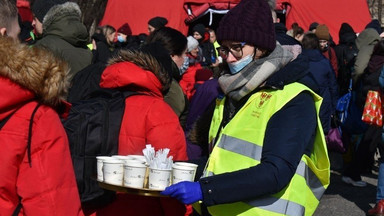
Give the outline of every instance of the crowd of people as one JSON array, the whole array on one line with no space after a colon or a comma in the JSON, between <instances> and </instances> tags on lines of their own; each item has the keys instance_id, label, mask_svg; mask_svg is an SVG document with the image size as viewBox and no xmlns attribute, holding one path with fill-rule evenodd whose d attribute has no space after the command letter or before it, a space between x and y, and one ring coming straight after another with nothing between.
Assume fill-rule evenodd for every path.
<instances>
[{"instance_id":1,"label":"crowd of people","mask_svg":"<svg viewBox=\"0 0 384 216\"><path fill-rule=\"evenodd\" d=\"M361 174L372 171L377 150L384 155L383 128L366 124L362 129L355 125L340 125L336 108L339 98L352 90L354 105L361 116L368 90L382 91L384 87L384 34L378 20L372 20L363 31L357 33L349 23L343 23L340 27L338 45L333 39L326 24L312 23L307 30L295 22L289 30L279 20L273 7L265 0L242 0L221 19L217 29L210 28L201 23L190 27L190 35L186 35L169 26L166 17L156 16L148 20L148 32L134 36L128 22L116 28L111 25L98 26L91 38L81 20L81 10L76 3L65 0L35 0L31 6L35 38L21 39L19 17L16 5L7 0L0 0L0 78L2 93L0 97L0 142L3 146L0 161L0 215L159 215L312 215L330 183L330 169L342 171L342 181L352 186L366 187ZM80 199L68 138L62 123L71 109L71 105L105 93L122 90L138 93L125 99L125 107L118 139L118 155L141 154L147 143L158 149L169 148L174 160L191 162L199 165L195 182L181 182L170 186L160 193L164 197L150 197L118 192L111 202L85 206ZM372 215L384 215L384 164L380 159L376 204L367 214ZM333 152L327 148L327 138L333 128L341 128L342 142L348 152ZM350 158L341 165L329 160L329 155L342 157L342 153Z\"/></svg>"}]
</instances>

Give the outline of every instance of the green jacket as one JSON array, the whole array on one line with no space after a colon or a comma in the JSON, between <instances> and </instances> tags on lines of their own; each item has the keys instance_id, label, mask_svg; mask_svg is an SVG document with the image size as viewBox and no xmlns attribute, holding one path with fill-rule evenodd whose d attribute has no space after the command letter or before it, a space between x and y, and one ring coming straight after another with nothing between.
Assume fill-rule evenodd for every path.
<instances>
[{"instance_id":1,"label":"green jacket","mask_svg":"<svg viewBox=\"0 0 384 216\"><path fill-rule=\"evenodd\" d=\"M367 67L375 45L380 41L380 37L377 31L371 28L367 28L369 29L366 29L360 33L356 40L356 45L359 51L357 55L354 67L354 71L352 75L354 83L358 82L357 81L364 72L365 68Z\"/></svg>"},{"instance_id":2,"label":"green jacket","mask_svg":"<svg viewBox=\"0 0 384 216\"><path fill-rule=\"evenodd\" d=\"M51 50L57 55L61 57L68 62L71 69L70 74L71 78L76 73L91 63L92 57L92 52L87 48L88 34L86 27L81 23L81 12L79 7L76 3L68 2L63 4L52 7L45 16L43 22L43 33L41 39L36 42L36 46L44 46Z\"/></svg>"}]
</instances>

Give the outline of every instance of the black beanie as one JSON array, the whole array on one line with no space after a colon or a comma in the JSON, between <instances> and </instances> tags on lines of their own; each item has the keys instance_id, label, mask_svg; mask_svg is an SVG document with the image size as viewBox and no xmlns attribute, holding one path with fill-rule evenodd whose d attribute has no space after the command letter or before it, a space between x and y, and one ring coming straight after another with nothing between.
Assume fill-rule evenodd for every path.
<instances>
[{"instance_id":1,"label":"black beanie","mask_svg":"<svg viewBox=\"0 0 384 216\"><path fill-rule=\"evenodd\" d=\"M319 24L316 22L312 22L314 23L311 23L309 27L309 31L311 31L315 29L316 29Z\"/></svg>"},{"instance_id":2,"label":"black beanie","mask_svg":"<svg viewBox=\"0 0 384 216\"><path fill-rule=\"evenodd\" d=\"M382 32L381 25L379 21L380 20L375 19L374 18L371 22L366 25L365 29L370 28L376 29L375 30L378 32L379 36Z\"/></svg>"},{"instance_id":3,"label":"black beanie","mask_svg":"<svg viewBox=\"0 0 384 216\"><path fill-rule=\"evenodd\" d=\"M65 3L68 0L35 0L32 6L32 11L35 17L42 23L45 16L48 12L53 6Z\"/></svg>"},{"instance_id":4,"label":"black beanie","mask_svg":"<svg viewBox=\"0 0 384 216\"><path fill-rule=\"evenodd\" d=\"M162 17L155 17L151 19L148 22L148 24L155 28L156 29L158 29L165 26L168 22L168 20L166 18Z\"/></svg>"},{"instance_id":5,"label":"black beanie","mask_svg":"<svg viewBox=\"0 0 384 216\"><path fill-rule=\"evenodd\" d=\"M200 23L196 25L193 27L193 32L198 32L204 39L204 37L206 30L204 25Z\"/></svg>"},{"instance_id":6,"label":"black beanie","mask_svg":"<svg viewBox=\"0 0 384 216\"><path fill-rule=\"evenodd\" d=\"M253 45L257 47L266 49L270 51L274 50L276 46L276 39L274 26L270 7L266 0L242 0L239 4L229 11L221 20L216 34L218 42L220 43L224 40L228 40L240 42L245 42Z\"/></svg>"}]
</instances>

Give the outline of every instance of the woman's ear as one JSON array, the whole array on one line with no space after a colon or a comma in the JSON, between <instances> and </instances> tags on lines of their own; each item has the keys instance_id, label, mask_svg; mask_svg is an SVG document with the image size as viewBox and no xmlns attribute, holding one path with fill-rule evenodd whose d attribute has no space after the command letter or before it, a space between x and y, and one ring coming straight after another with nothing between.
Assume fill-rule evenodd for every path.
<instances>
[{"instance_id":1,"label":"woman's ear","mask_svg":"<svg viewBox=\"0 0 384 216\"><path fill-rule=\"evenodd\" d=\"M263 49L255 48L254 57L253 59L258 59L263 57L267 54L267 50Z\"/></svg>"},{"instance_id":2,"label":"woman's ear","mask_svg":"<svg viewBox=\"0 0 384 216\"><path fill-rule=\"evenodd\" d=\"M4 27L2 28L0 28L0 35L3 36L7 36L6 32L6 28Z\"/></svg>"}]
</instances>

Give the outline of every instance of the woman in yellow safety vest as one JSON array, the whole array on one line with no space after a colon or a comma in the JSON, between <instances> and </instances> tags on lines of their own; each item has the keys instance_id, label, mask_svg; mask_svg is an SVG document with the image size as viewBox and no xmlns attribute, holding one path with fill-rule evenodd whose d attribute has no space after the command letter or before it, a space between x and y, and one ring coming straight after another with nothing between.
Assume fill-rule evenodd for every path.
<instances>
[{"instance_id":1,"label":"woman in yellow safety vest","mask_svg":"<svg viewBox=\"0 0 384 216\"><path fill-rule=\"evenodd\" d=\"M329 184L330 168L324 137L319 117L319 110L322 100L315 92L318 88L308 74L308 59L300 55L294 60L292 53L282 48L276 41L270 6L266 0L243 0L223 17L217 30L217 38L221 46L218 51L223 60L226 69L218 81L223 93L216 100L209 131L210 155L203 175L198 182L183 182L169 186L162 194L171 196L186 204L194 203L198 201L206 207L210 215L229 216L236 215L265 216L284 215L297 216L313 214L322 196Z\"/></svg>"}]
</instances>

